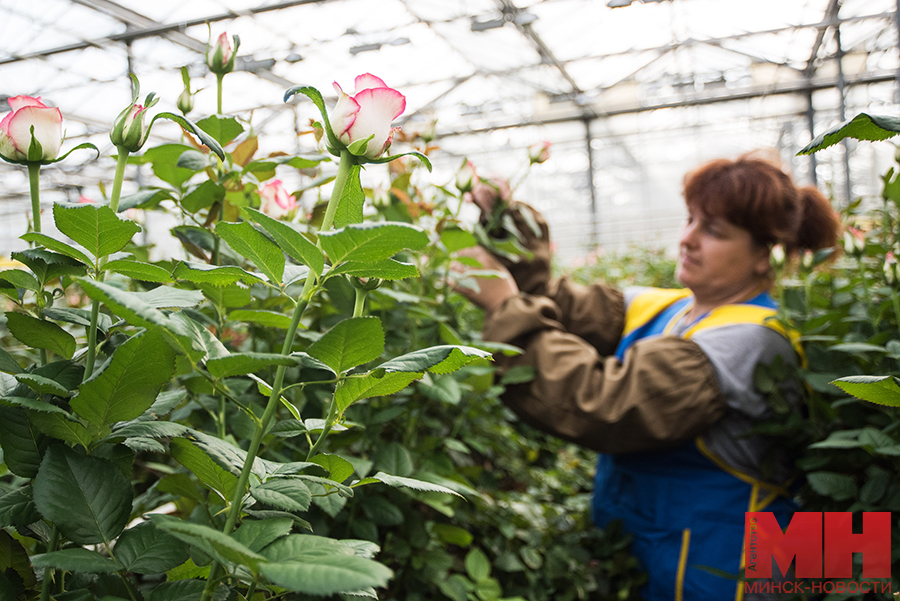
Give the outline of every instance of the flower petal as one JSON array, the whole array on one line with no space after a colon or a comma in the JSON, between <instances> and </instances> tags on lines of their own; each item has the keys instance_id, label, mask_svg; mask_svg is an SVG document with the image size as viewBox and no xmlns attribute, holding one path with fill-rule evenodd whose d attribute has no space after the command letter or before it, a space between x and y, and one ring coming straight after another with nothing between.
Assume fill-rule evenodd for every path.
<instances>
[{"instance_id":1,"label":"flower petal","mask_svg":"<svg viewBox=\"0 0 900 601\"><path fill-rule=\"evenodd\" d=\"M374 135L374 139L370 141L366 148L365 156L369 158L375 158L381 154L391 133L391 122L405 110L405 97L397 91L390 88L375 88L362 90L354 98L360 108L354 122L349 130L350 140L355 141Z\"/></svg>"},{"instance_id":2,"label":"flower petal","mask_svg":"<svg viewBox=\"0 0 900 601\"><path fill-rule=\"evenodd\" d=\"M31 126L34 125L34 136L43 148L42 159L47 160L57 158L62 142L62 116L59 108L43 108L31 105L16 111L7 124L9 134L19 152L27 155L31 141Z\"/></svg>"},{"instance_id":3,"label":"flower petal","mask_svg":"<svg viewBox=\"0 0 900 601\"><path fill-rule=\"evenodd\" d=\"M380 88L388 88L385 82L379 78L369 73L365 73L356 77L354 81L355 85L355 94L365 89Z\"/></svg>"},{"instance_id":4,"label":"flower petal","mask_svg":"<svg viewBox=\"0 0 900 601\"><path fill-rule=\"evenodd\" d=\"M341 138L349 131L356 121L360 110L360 106L354 98L342 92L330 116L331 126L335 136L347 145L350 142ZM336 89L340 90L340 87L335 84Z\"/></svg>"},{"instance_id":5,"label":"flower petal","mask_svg":"<svg viewBox=\"0 0 900 601\"><path fill-rule=\"evenodd\" d=\"M22 108L30 106L36 106L42 108L49 108L41 102L41 97L33 97L21 95L20 96L10 97L7 101L13 112L17 111Z\"/></svg>"}]
</instances>

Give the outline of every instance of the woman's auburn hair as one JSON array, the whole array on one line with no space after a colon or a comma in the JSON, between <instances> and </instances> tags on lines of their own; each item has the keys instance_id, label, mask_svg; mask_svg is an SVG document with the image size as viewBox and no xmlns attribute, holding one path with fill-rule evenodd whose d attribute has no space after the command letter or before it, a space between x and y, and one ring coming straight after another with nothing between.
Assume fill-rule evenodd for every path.
<instances>
[{"instance_id":1,"label":"woman's auburn hair","mask_svg":"<svg viewBox=\"0 0 900 601\"><path fill-rule=\"evenodd\" d=\"M839 216L825 196L813 186L797 187L787 173L774 162L748 153L736 159L715 159L688 173L684 179L684 198L689 208L712 218L723 218L730 223L749 231L755 242L766 247L781 243L788 252L806 249L813 250L835 246L841 228Z\"/></svg>"}]
</instances>

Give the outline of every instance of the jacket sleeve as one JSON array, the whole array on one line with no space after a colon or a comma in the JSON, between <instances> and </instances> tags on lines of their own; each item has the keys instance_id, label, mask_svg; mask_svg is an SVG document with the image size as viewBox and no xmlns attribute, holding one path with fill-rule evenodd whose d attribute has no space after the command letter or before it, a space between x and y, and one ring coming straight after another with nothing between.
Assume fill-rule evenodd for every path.
<instances>
[{"instance_id":1,"label":"jacket sleeve","mask_svg":"<svg viewBox=\"0 0 900 601\"><path fill-rule=\"evenodd\" d=\"M537 428L597 451L611 453L647 451L669 447L693 438L710 427L724 415L727 407L710 361L696 343L676 337L661 337L640 341L630 349L621 362L613 356L603 357L592 344L568 331L561 321L562 310L551 298L522 294L509 299L486 317L483 335L486 340L510 343L524 349L522 356L497 358L501 371L522 365L534 368L534 380L509 386L502 398L523 420Z\"/></svg>"},{"instance_id":2,"label":"jacket sleeve","mask_svg":"<svg viewBox=\"0 0 900 601\"><path fill-rule=\"evenodd\" d=\"M596 283L589 286L581 285L566 277L555 279L551 278L551 255L548 225L540 213L525 203L513 203L506 211L505 215L512 219L518 232L521 244L531 253L531 257L518 257L515 261L505 257L497 257L509 270L521 291L534 296L545 296L555 303L559 310L559 321L568 333L582 338L599 350L601 355L613 354L624 330L624 297L620 291L602 283Z\"/></svg>"}]
</instances>

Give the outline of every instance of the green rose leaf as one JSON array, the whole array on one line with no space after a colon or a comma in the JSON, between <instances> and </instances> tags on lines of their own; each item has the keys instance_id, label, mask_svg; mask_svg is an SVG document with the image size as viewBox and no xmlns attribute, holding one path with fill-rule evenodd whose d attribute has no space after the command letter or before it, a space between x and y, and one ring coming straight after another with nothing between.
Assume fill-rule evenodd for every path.
<instances>
[{"instance_id":1,"label":"green rose leaf","mask_svg":"<svg viewBox=\"0 0 900 601\"><path fill-rule=\"evenodd\" d=\"M247 222L236 223L220 222L216 225L216 233L229 244L232 249L254 263L270 280L272 284L277 285L281 283L284 271L285 260L283 252L271 241Z\"/></svg>"},{"instance_id":2,"label":"green rose leaf","mask_svg":"<svg viewBox=\"0 0 900 601\"><path fill-rule=\"evenodd\" d=\"M391 257L398 252L405 249L418 250L425 247L428 242L428 237L424 230L408 224L388 222L381 223L369 223L350 225L339 230L321 233L319 239L322 247L334 265L347 261L354 261L362 263L375 263Z\"/></svg>"},{"instance_id":3,"label":"green rose leaf","mask_svg":"<svg viewBox=\"0 0 900 601\"><path fill-rule=\"evenodd\" d=\"M173 457L186 468L195 474L201 482L216 492L225 500L231 502L238 480L237 476L222 468L204 452L189 441L183 438L175 438L170 443L170 451Z\"/></svg>"},{"instance_id":4,"label":"green rose leaf","mask_svg":"<svg viewBox=\"0 0 900 601\"><path fill-rule=\"evenodd\" d=\"M43 437L41 433L28 418L26 412L19 408L0 406L0 446L3 450L5 463L11 472L21 477L30 479L35 477L41 464L43 452Z\"/></svg>"},{"instance_id":5,"label":"green rose leaf","mask_svg":"<svg viewBox=\"0 0 900 601\"><path fill-rule=\"evenodd\" d=\"M183 208L188 212L193 213L209 207L217 202L221 202L225 197L226 191L225 187L211 180L205 180L204 182L195 187L182 197L180 203Z\"/></svg>"},{"instance_id":6,"label":"green rose leaf","mask_svg":"<svg viewBox=\"0 0 900 601\"><path fill-rule=\"evenodd\" d=\"M363 220L363 208L365 200L365 195L361 185L360 175L361 167L355 163L351 167L336 210L334 220L334 225L339 228L352 224L360 224ZM351 147L350 152L358 155L365 151L365 141L360 140L363 144L363 150L358 153L354 153Z\"/></svg>"},{"instance_id":7,"label":"green rose leaf","mask_svg":"<svg viewBox=\"0 0 900 601\"><path fill-rule=\"evenodd\" d=\"M386 373L401 372L422 372L427 371L438 374L450 373L477 359L491 359L492 353L471 347L454 345L441 345L415 351L390 360L380 365L378 369L384 369Z\"/></svg>"},{"instance_id":8,"label":"green rose leaf","mask_svg":"<svg viewBox=\"0 0 900 601\"><path fill-rule=\"evenodd\" d=\"M167 533L154 527L150 522L144 522L123 532L115 544L115 558L123 566L126 571L141 574L155 574L165 572L178 566L188 560L189 553L181 541Z\"/></svg>"},{"instance_id":9,"label":"green rose leaf","mask_svg":"<svg viewBox=\"0 0 900 601\"><path fill-rule=\"evenodd\" d=\"M384 349L384 333L380 320L374 317L357 317L346 319L340 322L309 347L308 354L326 365L333 371L338 374L379 357Z\"/></svg>"},{"instance_id":10,"label":"green rose leaf","mask_svg":"<svg viewBox=\"0 0 900 601\"><path fill-rule=\"evenodd\" d=\"M381 472L377 472L372 478L390 486L397 488L408 488L419 491L426 492L437 492L454 495L463 498L460 494L446 487L428 482L406 477L395 476Z\"/></svg>"},{"instance_id":11,"label":"green rose leaf","mask_svg":"<svg viewBox=\"0 0 900 601\"><path fill-rule=\"evenodd\" d=\"M7 282L16 288L34 291L39 291L42 287L39 281L30 273L23 270L15 269L11 269L0 272L0 279Z\"/></svg>"},{"instance_id":12,"label":"green rose leaf","mask_svg":"<svg viewBox=\"0 0 900 601\"><path fill-rule=\"evenodd\" d=\"M97 426L101 426L137 418L153 404L159 392L175 373L175 353L165 341L161 333L154 329L135 335L117 347L107 365L81 385L78 395L70 401L72 409L81 416Z\"/></svg>"},{"instance_id":13,"label":"green rose leaf","mask_svg":"<svg viewBox=\"0 0 900 601\"><path fill-rule=\"evenodd\" d=\"M144 292L138 292L132 293L136 296L152 307L159 309L168 308L193 308L200 304L204 299L202 292L195 290L189 290L164 286L159 286L151 290Z\"/></svg>"},{"instance_id":14,"label":"green rose leaf","mask_svg":"<svg viewBox=\"0 0 900 601\"><path fill-rule=\"evenodd\" d=\"M51 322L38 319L21 313L6 312L7 326L15 338L24 344L32 347L49 350L67 359L73 357L76 347L76 341L74 337L59 326Z\"/></svg>"},{"instance_id":15,"label":"green rose leaf","mask_svg":"<svg viewBox=\"0 0 900 601\"><path fill-rule=\"evenodd\" d=\"M311 462L319 465L328 470L331 479L337 482L342 483L354 473L354 467L349 461L338 455L322 453L310 459Z\"/></svg>"},{"instance_id":16,"label":"green rose leaf","mask_svg":"<svg viewBox=\"0 0 900 601\"><path fill-rule=\"evenodd\" d=\"M6 350L0 348L0 371L12 374L19 373L23 371L22 367L18 363Z\"/></svg>"},{"instance_id":17,"label":"green rose leaf","mask_svg":"<svg viewBox=\"0 0 900 601\"><path fill-rule=\"evenodd\" d=\"M94 265L94 262L83 252L65 243L58 241L48 235L32 232L19 237L24 241L39 244L48 249L69 257L77 261L86 266Z\"/></svg>"},{"instance_id":18,"label":"green rose leaf","mask_svg":"<svg viewBox=\"0 0 900 601\"><path fill-rule=\"evenodd\" d=\"M243 126L233 117L223 117L212 115L197 122L196 125L218 142L221 146L225 146L239 136L244 130Z\"/></svg>"},{"instance_id":19,"label":"green rose leaf","mask_svg":"<svg viewBox=\"0 0 900 601\"><path fill-rule=\"evenodd\" d=\"M309 489L301 480L294 478L279 478L270 480L260 485L251 486L250 493L257 500L270 506L289 511L297 511L302 512L308 510L311 500L311 493Z\"/></svg>"},{"instance_id":20,"label":"green rose leaf","mask_svg":"<svg viewBox=\"0 0 900 601\"><path fill-rule=\"evenodd\" d=\"M72 394L66 388L54 380L39 375L27 373L19 373L14 376L17 381L25 384L40 395L47 394L53 394L67 399Z\"/></svg>"},{"instance_id":21,"label":"green rose leaf","mask_svg":"<svg viewBox=\"0 0 900 601\"><path fill-rule=\"evenodd\" d=\"M261 565L266 562L265 558L249 549L230 536L207 526L188 522L161 514L152 514L148 516L155 526L213 556L230 562L249 567L254 573L258 573Z\"/></svg>"},{"instance_id":22,"label":"green rose leaf","mask_svg":"<svg viewBox=\"0 0 900 601\"><path fill-rule=\"evenodd\" d=\"M40 411L36 412L30 411L29 418L36 428L46 435L69 443L73 446L80 445L86 449L90 448L92 441L92 436L84 425L64 412L46 412Z\"/></svg>"},{"instance_id":23,"label":"green rose leaf","mask_svg":"<svg viewBox=\"0 0 900 601\"><path fill-rule=\"evenodd\" d=\"M286 223L274 219L257 210L245 206L241 211L244 216L260 225L266 232L270 234L281 249L295 260L309 267L318 277L322 273L324 266L324 258L321 251L301 233L296 230Z\"/></svg>"},{"instance_id":24,"label":"green rose leaf","mask_svg":"<svg viewBox=\"0 0 900 601\"><path fill-rule=\"evenodd\" d=\"M801 155L806 155L829 147L847 138L870 141L876 141L888 139L900 133L900 118L891 116L870 115L866 113L861 113L854 117L835 126L816 137L806 146L796 154Z\"/></svg>"},{"instance_id":25,"label":"green rose leaf","mask_svg":"<svg viewBox=\"0 0 900 601\"><path fill-rule=\"evenodd\" d=\"M98 457L82 455L62 445L54 445L47 450L33 485L35 504L43 516L53 522L64 536L78 544L109 543L123 531L129 519L132 505L132 491L130 483L116 464Z\"/></svg>"},{"instance_id":26,"label":"green rose leaf","mask_svg":"<svg viewBox=\"0 0 900 601\"><path fill-rule=\"evenodd\" d=\"M863 400L882 405L900 407L900 388L894 376L850 376L830 382L845 392Z\"/></svg>"},{"instance_id":27,"label":"green rose leaf","mask_svg":"<svg viewBox=\"0 0 900 601\"><path fill-rule=\"evenodd\" d=\"M157 265L131 260L120 259L111 261L105 264L102 268L103 271L111 271L136 280L158 283L168 283L172 281L172 276L169 271Z\"/></svg>"},{"instance_id":28,"label":"green rose leaf","mask_svg":"<svg viewBox=\"0 0 900 601\"><path fill-rule=\"evenodd\" d=\"M194 171L176 166L178 159L185 151L194 150L191 146L180 144L165 144L144 150L143 155L131 155L127 162L138 164L151 163L153 173L162 180L170 184L178 190L183 184L194 175Z\"/></svg>"},{"instance_id":29,"label":"green rose leaf","mask_svg":"<svg viewBox=\"0 0 900 601\"><path fill-rule=\"evenodd\" d=\"M847 500L855 497L857 493L857 487L853 478L847 475L831 472L819 471L807 473L807 479L811 487L818 493L822 495L833 499L839 501Z\"/></svg>"},{"instance_id":30,"label":"green rose leaf","mask_svg":"<svg viewBox=\"0 0 900 601\"><path fill-rule=\"evenodd\" d=\"M24 487L7 493L0 496L0 527L21 526L25 526L42 519L34 504L31 484Z\"/></svg>"},{"instance_id":31,"label":"green rose leaf","mask_svg":"<svg viewBox=\"0 0 900 601\"><path fill-rule=\"evenodd\" d=\"M231 536L240 543L253 551L259 553L270 544L276 540L289 534L294 522L291 517L254 520L245 519L237 530Z\"/></svg>"},{"instance_id":32,"label":"green rose leaf","mask_svg":"<svg viewBox=\"0 0 900 601\"><path fill-rule=\"evenodd\" d=\"M255 373L263 369L276 365L292 366L297 362L289 356L269 353L236 353L209 360L206 365L208 371L217 379Z\"/></svg>"},{"instance_id":33,"label":"green rose leaf","mask_svg":"<svg viewBox=\"0 0 900 601\"><path fill-rule=\"evenodd\" d=\"M291 317L282 313L278 313L273 311L259 310L247 310L239 309L232 311L229 315L230 321L238 321L255 324L266 327L273 327L286 330L290 327Z\"/></svg>"},{"instance_id":34,"label":"green rose leaf","mask_svg":"<svg viewBox=\"0 0 900 601\"><path fill-rule=\"evenodd\" d=\"M176 279L185 280L197 284L207 284L218 287L229 286L239 281L249 284L263 281L263 279L237 266L217 266L200 263L182 261L175 268L173 275Z\"/></svg>"},{"instance_id":35,"label":"green rose leaf","mask_svg":"<svg viewBox=\"0 0 900 601\"><path fill-rule=\"evenodd\" d=\"M64 254L53 252L43 248L31 248L21 251L13 251L10 255L13 260L19 261L27 266L41 282L45 284L56 278L65 275L83 275L86 271L85 265L80 261Z\"/></svg>"},{"instance_id":36,"label":"green rose leaf","mask_svg":"<svg viewBox=\"0 0 900 601\"><path fill-rule=\"evenodd\" d=\"M115 561L94 551L82 548L73 548L32 556L32 565L36 568L42 568L51 567L57 569L75 572L100 573L111 573L120 569Z\"/></svg>"},{"instance_id":37,"label":"green rose leaf","mask_svg":"<svg viewBox=\"0 0 900 601\"><path fill-rule=\"evenodd\" d=\"M88 327L91 325L90 318L91 314L90 310L69 308L45 308L43 311L44 316L52 320ZM98 314L97 328L105 334L113 324L111 317L103 313Z\"/></svg>"},{"instance_id":38,"label":"green rose leaf","mask_svg":"<svg viewBox=\"0 0 900 601\"><path fill-rule=\"evenodd\" d=\"M189 169L193 171L201 171L210 166L210 165L207 155L195 150L188 150L181 154L176 164L179 167Z\"/></svg>"},{"instance_id":39,"label":"green rose leaf","mask_svg":"<svg viewBox=\"0 0 900 601\"><path fill-rule=\"evenodd\" d=\"M341 413L354 402L367 398L391 395L405 388L413 381L422 377L424 372L404 372L384 373L376 370L376 374L370 373L362 377L355 377L347 378L335 392L335 399L338 404L338 409ZM382 373L381 377L377 377L377 373Z\"/></svg>"},{"instance_id":40,"label":"green rose leaf","mask_svg":"<svg viewBox=\"0 0 900 601\"><path fill-rule=\"evenodd\" d=\"M87 279L79 279L78 282L92 300L103 302L117 315L134 325L149 328L160 326L166 328L171 327L168 317L136 293L125 291L113 286L100 282Z\"/></svg>"},{"instance_id":41,"label":"green rose leaf","mask_svg":"<svg viewBox=\"0 0 900 601\"><path fill-rule=\"evenodd\" d=\"M96 258L106 256L122 249L141 228L133 221L120 219L108 206L90 204L70 205L54 204L53 209L54 218L58 229L64 234L82 246Z\"/></svg>"},{"instance_id":42,"label":"green rose leaf","mask_svg":"<svg viewBox=\"0 0 900 601\"><path fill-rule=\"evenodd\" d=\"M378 278L385 280L398 280L418 277L419 273L418 268L413 264L401 262L391 259L387 259L376 263L370 263L351 261L342 263L329 272L329 275L344 274L352 276Z\"/></svg>"}]
</instances>

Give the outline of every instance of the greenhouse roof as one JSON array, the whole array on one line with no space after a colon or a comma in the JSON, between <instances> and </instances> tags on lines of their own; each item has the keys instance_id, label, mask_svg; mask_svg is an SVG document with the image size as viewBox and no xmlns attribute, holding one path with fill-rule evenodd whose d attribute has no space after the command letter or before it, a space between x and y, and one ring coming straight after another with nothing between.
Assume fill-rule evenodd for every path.
<instances>
[{"instance_id":1,"label":"greenhouse roof","mask_svg":"<svg viewBox=\"0 0 900 601\"><path fill-rule=\"evenodd\" d=\"M113 149L107 135L114 116L131 102L129 71L139 76L142 93L154 92L162 99L154 110L176 112L175 102L183 87L180 68L187 65L196 94L196 115L216 113L216 82L203 61L207 42L224 32L241 37L236 72L226 77L223 111L249 121L271 151L301 149L299 134L318 113L302 95L284 103L284 90L300 84L319 88L329 106L335 101L334 80L348 90L357 74L372 72L406 95L406 110L400 120L407 132L436 124L438 136L447 139L528 126L594 122L621 115L650 115L634 128L666 128L684 116L654 109L711 105L735 99L764 99L853 85L894 81L898 66L895 0L333 0L154 0L7 0L0 4L0 77L4 82L0 113L8 109L4 99L21 94L40 97L63 112L68 146L89 140L107 157ZM87 185L110 170L107 161L101 167L67 168L66 185ZM27 181L15 168L2 167L7 199L27 196ZM509 147L511 139L486 137L473 144L481 151ZM153 130L159 140L179 138L175 126ZM796 115L804 110L791 103L777 110ZM533 136L573 135L546 130ZM834 68L840 42L842 71ZM464 144L454 154L467 154Z\"/></svg>"}]
</instances>

